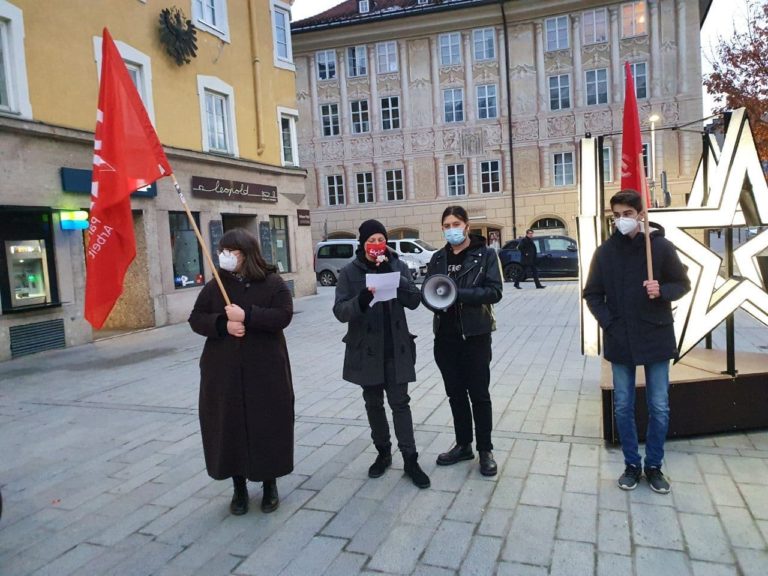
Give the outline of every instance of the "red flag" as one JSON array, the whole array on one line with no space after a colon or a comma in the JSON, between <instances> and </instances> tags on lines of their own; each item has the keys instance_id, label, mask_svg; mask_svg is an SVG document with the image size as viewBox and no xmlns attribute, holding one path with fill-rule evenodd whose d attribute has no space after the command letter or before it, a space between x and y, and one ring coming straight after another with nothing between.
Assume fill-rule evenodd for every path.
<instances>
[{"instance_id":1,"label":"red flag","mask_svg":"<svg viewBox=\"0 0 768 576\"><path fill-rule=\"evenodd\" d=\"M642 146L638 108L636 97L634 81L631 72L629 63L625 61L625 100L623 122L621 190L631 189L641 194L645 191L646 197L646 206L651 206L650 196L645 181L645 170L640 158L642 154Z\"/></svg>"},{"instance_id":2,"label":"red flag","mask_svg":"<svg viewBox=\"0 0 768 576\"><path fill-rule=\"evenodd\" d=\"M96 330L101 328L122 292L124 276L136 253L130 198L131 193L171 174L171 168L137 91L108 30L104 27L103 34L101 77L94 144L93 173L88 246L86 252L86 272L85 317Z\"/></svg>"}]
</instances>

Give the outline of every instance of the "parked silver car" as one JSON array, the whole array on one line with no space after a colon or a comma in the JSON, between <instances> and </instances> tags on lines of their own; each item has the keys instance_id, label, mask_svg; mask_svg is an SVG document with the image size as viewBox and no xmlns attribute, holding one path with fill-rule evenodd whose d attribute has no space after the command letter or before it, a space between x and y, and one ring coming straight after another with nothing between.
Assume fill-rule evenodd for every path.
<instances>
[{"instance_id":1,"label":"parked silver car","mask_svg":"<svg viewBox=\"0 0 768 576\"><path fill-rule=\"evenodd\" d=\"M315 249L314 268L318 282L323 286L335 286L341 269L355 258L355 252L359 244L357 240L351 239L337 239L318 242ZM419 263L403 256L398 252L402 259L408 267L414 280L418 279L420 272L420 267Z\"/></svg>"}]
</instances>

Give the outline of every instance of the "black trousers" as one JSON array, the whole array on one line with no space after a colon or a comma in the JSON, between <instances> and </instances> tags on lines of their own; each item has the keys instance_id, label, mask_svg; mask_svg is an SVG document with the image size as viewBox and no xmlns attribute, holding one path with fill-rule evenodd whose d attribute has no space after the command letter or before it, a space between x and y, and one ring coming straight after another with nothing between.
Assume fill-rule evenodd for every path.
<instances>
[{"instance_id":1,"label":"black trousers","mask_svg":"<svg viewBox=\"0 0 768 576\"><path fill-rule=\"evenodd\" d=\"M491 334L463 338L435 338L434 353L436 362L442 374L446 392L451 407L457 444L462 445L472 444L473 438L472 422L474 418L475 433L477 439L476 448L480 451L493 450L491 438L492 422L492 406L489 389L490 382L491 342Z\"/></svg>"},{"instance_id":2,"label":"black trousers","mask_svg":"<svg viewBox=\"0 0 768 576\"><path fill-rule=\"evenodd\" d=\"M534 264L525 264L522 266L523 270L523 274L527 277L533 277L536 286L541 286L540 280L538 274L537 266ZM519 282L515 282L514 285L519 287Z\"/></svg>"},{"instance_id":3,"label":"black trousers","mask_svg":"<svg viewBox=\"0 0 768 576\"><path fill-rule=\"evenodd\" d=\"M411 412L409 403L408 384L395 382L393 361L387 360L385 364L385 383L381 385L363 387L363 396L373 441L376 446L384 448L391 445L390 431L384 407L384 393L391 408L394 427L399 449L404 455L413 454L416 450Z\"/></svg>"}]
</instances>

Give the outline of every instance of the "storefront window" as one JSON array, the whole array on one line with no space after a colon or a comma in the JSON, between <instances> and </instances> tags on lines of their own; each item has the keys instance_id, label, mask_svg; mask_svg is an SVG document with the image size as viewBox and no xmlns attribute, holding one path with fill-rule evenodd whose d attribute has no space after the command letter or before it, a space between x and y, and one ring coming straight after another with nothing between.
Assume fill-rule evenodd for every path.
<instances>
[{"instance_id":1,"label":"storefront window","mask_svg":"<svg viewBox=\"0 0 768 576\"><path fill-rule=\"evenodd\" d=\"M287 216L270 216L270 225L272 241L272 261L278 268L281 273L291 271L289 243Z\"/></svg>"},{"instance_id":2,"label":"storefront window","mask_svg":"<svg viewBox=\"0 0 768 576\"><path fill-rule=\"evenodd\" d=\"M11 295L11 308L17 308L50 303L50 289L47 270L48 266L44 240L27 240L25 241L5 241L5 247Z\"/></svg>"},{"instance_id":3,"label":"storefront window","mask_svg":"<svg viewBox=\"0 0 768 576\"><path fill-rule=\"evenodd\" d=\"M172 251L174 280L174 284L177 289L204 285L202 258L202 252L196 237L185 212L169 212L170 236ZM193 216L199 228L199 213L194 212Z\"/></svg>"}]
</instances>

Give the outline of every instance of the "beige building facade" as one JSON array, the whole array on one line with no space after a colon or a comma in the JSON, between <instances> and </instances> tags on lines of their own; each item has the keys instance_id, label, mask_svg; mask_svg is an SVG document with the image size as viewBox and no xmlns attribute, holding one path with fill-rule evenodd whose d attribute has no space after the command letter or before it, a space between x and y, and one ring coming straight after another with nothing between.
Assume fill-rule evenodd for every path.
<instances>
[{"instance_id":1,"label":"beige building facade","mask_svg":"<svg viewBox=\"0 0 768 576\"><path fill-rule=\"evenodd\" d=\"M710 2L695 0L652 0L637 2L571 1L463 1L447 4L426 0L383 0L375 2L347 2L320 15L293 24L298 108L302 119L298 131L300 156L309 173L306 185L312 213L312 240L354 235L361 220L378 217L397 237L415 236L441 246L440 215L446 206L457 203L467 208L474 228L502 245L529 228L576 237L579 138L603 135L606 196L619 189L621 169L621 137L624 101L624 63L629 61L635 81L650 177L660 203L662 173L673 204L683 204L701 153L700 135L672 129L702 118L699 31Z\"/></svg>"}]
</instances>

